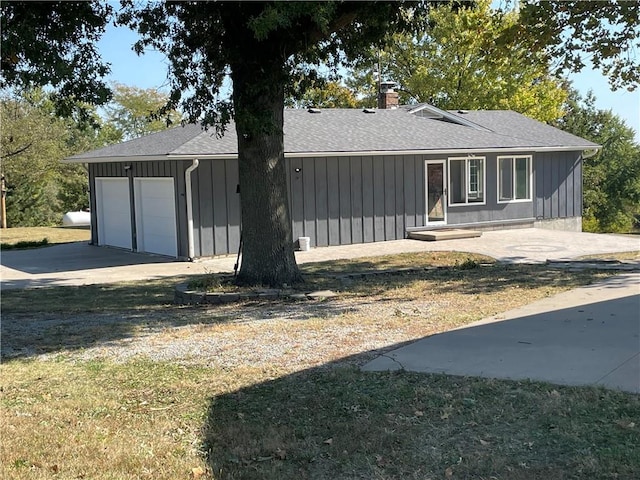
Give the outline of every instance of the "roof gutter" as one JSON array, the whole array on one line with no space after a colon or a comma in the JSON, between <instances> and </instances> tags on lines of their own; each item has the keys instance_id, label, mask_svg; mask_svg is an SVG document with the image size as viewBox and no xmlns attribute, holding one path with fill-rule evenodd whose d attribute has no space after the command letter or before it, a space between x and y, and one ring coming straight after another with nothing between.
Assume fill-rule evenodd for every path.
<instances>
[{"instance_id":1,"label":"roof gutter","mask_svg":"<svg viewBox=\"0 0 640 480\"><path fill-rule=\"evenodd\" d=\"M535 153L569 151L582 151L589 152L582 158L589 158L600 150L601 146L575 145L577 146L507 147L454 148L448 149L424 149L390 150L332 151L284 152L284 158L291 158L362 156L399 155L424 155L479 154L508 152L519 153ZM79 158L75 159L67 158L62 161L68 163L96 163L142 161L193 160L195 156L200 160L234 160L238 158L237 153L222 153L218 154L171 154L159 156Z\"/></svg>"},{"instance_id":2,"label":"roof gutter","mask_svg":"<svg viewBox=\"0 0 640 480\"><path fill-rule=\"evenodd\" d=\"M193 229L193 210L192 197L191 174L199 165L199 159L193 159L191 164L185 171L186 200L187 204L187 221L188 251L188 260L193 261L195 254L195 249Z\"/></svg>"}]
</instances>

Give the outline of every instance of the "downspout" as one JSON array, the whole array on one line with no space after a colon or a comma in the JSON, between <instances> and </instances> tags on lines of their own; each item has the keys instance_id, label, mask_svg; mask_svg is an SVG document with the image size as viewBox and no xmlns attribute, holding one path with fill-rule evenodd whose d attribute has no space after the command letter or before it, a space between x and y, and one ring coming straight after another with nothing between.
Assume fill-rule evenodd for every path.
<instances>
[{"instance_id":1,"label":"downspout","mask_svg":"<svg viewBox=\"0 0 640 480\"><path fill-rule=\"evenodd\" d=\"M592 149L588 150L584 150L582 153L582 158L583 160L586 159L593 157L595 155L600 151L601 147L599 147Z\"/></svg>"},{"instance_id":2,"label":"downspout","mask_svg":"<svg viewBox=\"0 0 640 480\"><path fill-rule=\"evenodd\" d=\"M193 230L193 212L192 197L191 178L191 174L199 165L199 159L193 159L191 165L186 169L185 174L186 197L187 211L187 224L188 246L188 260L193 261L195 254L195 248Z\"/></svg>"}]
</instances>

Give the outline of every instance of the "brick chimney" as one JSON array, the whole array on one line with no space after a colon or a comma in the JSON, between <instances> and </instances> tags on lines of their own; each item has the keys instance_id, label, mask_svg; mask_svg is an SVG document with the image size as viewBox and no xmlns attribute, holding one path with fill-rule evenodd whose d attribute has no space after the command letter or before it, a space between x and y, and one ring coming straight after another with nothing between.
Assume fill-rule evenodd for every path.
<instances>
[{"instance_id":1,"label":"brick chimney","mask_svg":"<svg viewBox=\"0 0 640 480\"><path fill-rule=\"evenodd\" d=\"M398 93L394 90L395 82L385 81L380 83L380 90L378 94L378 109L394 109L398 108L399 102L399 98Z\"/></svg>"}]
</instances>

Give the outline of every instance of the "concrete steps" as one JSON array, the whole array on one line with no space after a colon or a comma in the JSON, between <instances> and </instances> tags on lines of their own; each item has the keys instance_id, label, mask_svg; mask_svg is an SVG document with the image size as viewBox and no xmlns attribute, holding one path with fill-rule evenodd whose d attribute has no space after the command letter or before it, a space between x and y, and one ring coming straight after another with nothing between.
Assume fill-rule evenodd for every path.
<instances>
[{"instance_id":1,"label":"concrete steps","mask_svg":"<svg viewBox=\"0 0 640 480\"><path fill-rule=\"evenodd\" d=\"M482 232L473 230L455 229L441 229L439 230L409 232L408 238L424 241L437 241L481 237Z\"/></svg>"}]
</instances>

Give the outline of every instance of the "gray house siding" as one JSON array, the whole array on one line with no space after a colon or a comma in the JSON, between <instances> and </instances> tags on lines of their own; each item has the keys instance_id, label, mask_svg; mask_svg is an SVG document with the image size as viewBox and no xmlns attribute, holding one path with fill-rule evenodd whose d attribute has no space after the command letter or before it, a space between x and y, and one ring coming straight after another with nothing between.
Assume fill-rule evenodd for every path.
<instances>
[{"instance_id":1,"label":"gray house siding","mask_svg":"<svg viewBox=\"0 0 640 480\"><path fill-rule=\"evenodd\" d=\"M364 243L405 238L406 228L424 225L425 204L424 195L424 156L420 155L388 156L364 156L297 158L287 159L287 165L293 233L294 240L300 237L309 237L312 246L322 246Z\"/></svg>"},{"instance_id":2,"label":"gray house siding","mask_svg":"<svg viewBox=\"0 0 640 480\"><path fill-rule=\"evenodd\" d=\"M581 152L552 152L536 154L534 162L535 194L534 216L539 220L543 220L559 218L578 217L582 216L582 165Z\"/></svg>"},{"instance_id":3,"label":"gray house siding","mask_svg":"<svg viewBox=\"0 0 640 480\"><path fill-rule=\"evenodd\" d=\"M192 189L194 233L194 244L196 257L206 257L237 252L240 241L240 196L237 192L238 178L238 169L237 160L201 160L198 168L191 173Z\"/></svg>"}]
</instances>

